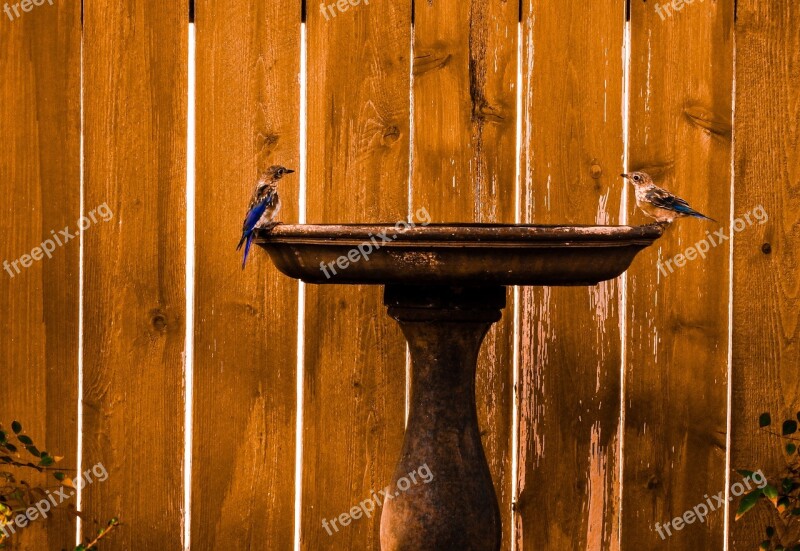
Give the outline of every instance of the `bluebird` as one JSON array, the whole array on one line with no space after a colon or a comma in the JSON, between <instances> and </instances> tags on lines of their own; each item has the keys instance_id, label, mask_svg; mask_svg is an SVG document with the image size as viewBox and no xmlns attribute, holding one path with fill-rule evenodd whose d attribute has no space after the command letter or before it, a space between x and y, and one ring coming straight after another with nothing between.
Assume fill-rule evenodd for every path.
<instances>
[{"instance_id":1,"label":"bluebird","mask_svg":"<svg viewBox=\"0 0 800 551\"><path fill-rule=\"evenodd\" d=\"M242 245L245 245L242 269L244 269L253 238L257 229L272 229L279 223L274 220L280 209L281 204L277 189L277 182L286 174L290 174L296 172L281 166L275 165L267 169L259 178L248 207L247 213L243 224L242 235L237 247L237 251L241 249Z\"/></svg>"},{"instance_id":2,"label":"bluebird","mask_svg":"<svg viewBox=\"0 0 800 551\"><path fill-rule=\"evenodd\" d=\"M621 174L622 177L628 180L634 185L637 205L647 216L655 219L659 223L671 223L678 218L689 216L715 221L691 208L686 201L655 185L650 175L644 172L635 172L628 174Z\"/></svg>"}]
</instances>

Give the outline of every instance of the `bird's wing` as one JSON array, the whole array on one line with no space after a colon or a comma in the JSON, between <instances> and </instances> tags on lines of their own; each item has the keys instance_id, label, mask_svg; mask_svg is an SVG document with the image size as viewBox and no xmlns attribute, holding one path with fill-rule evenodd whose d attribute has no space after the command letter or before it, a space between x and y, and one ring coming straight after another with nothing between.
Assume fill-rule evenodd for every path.
<instances>
[{"instance_id":1,"label":"bird's wing","mask_svg":"<svg viewBox=\"0 0 800 551\"><path fill-rule=\"evenodd\" d=\"M267 209L273 207L276 203L278 199L277 190L273 189L268 189L265 195L261 197L259 201L251 201L243 229L245 232L253 229Z\"/></svg>"},{"instance_id":2,"label":"bird's wing","mask_svg":"<svg viewBox=\"0 0 800 551\"><path fill-rule=\"evenodd\" d=\"M646 192L645 197L651 204L657 207L681 213L690 214L694 212L686 201L659 187L653 186L654 187Z\"/></svg>"},{"instance_id":3,"label":"bird's wing","mask_svg":"<svg viewBox=\"0 0 800 551\"><path fill-rule=\"evenodd\" d=\"M264 200L252 206L248 212L245 218L242 231L247 233L253 230L266 210L268 201Z\"/></svg>"}]
</instances>

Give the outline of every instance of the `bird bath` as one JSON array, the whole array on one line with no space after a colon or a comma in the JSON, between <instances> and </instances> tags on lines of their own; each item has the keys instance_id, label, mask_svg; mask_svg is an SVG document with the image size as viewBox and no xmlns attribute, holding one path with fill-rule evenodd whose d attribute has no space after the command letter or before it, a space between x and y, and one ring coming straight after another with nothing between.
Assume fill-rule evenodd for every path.
<instances>
[{"instance_id":1,"label":"bird bath","mask_svg":"<svg viewBox=\"0 0 800 551\"><path fill-rule=\"evenodd\" d=\"M663 230L658 226L550 226L434 224L401 229L393 225L282 225L257 237L255 242L267 251L277 268L288 276L312 284L384 284L384 302L391 317L398 321L408 343L412 361L410 409L401 455L390 487L395 489L398 479L426 464L434 477L431 484L416 484L385 503L381 519L381 550L497 551L501 544L501 516L480 437L475 400L475 371L481 342L492 324L498 321L505 306L506 285L590 286L623 274L637 253L660 237Z\"/></svg>"}]
</instances>

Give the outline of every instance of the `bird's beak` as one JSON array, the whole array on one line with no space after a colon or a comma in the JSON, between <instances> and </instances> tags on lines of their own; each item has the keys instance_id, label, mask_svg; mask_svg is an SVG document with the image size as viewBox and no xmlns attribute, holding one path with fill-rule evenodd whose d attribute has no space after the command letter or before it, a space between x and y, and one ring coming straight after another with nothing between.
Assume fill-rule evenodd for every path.
<instances>
[{"instance_id":1,"label":"bird's beak","mask_svg":"<svg viewBox=\"0 0 800 551\"><path fill-rule=\"evenodd\" d=\"M629 177L628 174L622 173L620 176L626 179L630 178Z\"/></svg>"},{"instance_id":2,"label":"bird's beak","mask_svg":"<svg viewBox=\"0 0 800 551\"><path fill-rule=\"evenodd\" d=\"M290 174L295 172L296 171L291 169L287 169L286 168L285 173Z\"/></svg>"}]
</instances>

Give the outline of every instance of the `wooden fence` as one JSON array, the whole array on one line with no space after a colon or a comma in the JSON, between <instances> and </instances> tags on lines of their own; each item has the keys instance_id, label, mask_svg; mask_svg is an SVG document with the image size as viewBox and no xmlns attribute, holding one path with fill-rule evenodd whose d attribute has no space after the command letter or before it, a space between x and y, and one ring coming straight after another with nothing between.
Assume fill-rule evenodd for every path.
<instances>
[{"instance_id":1,"label":"wooden fence","mask_svg":"<svg viewBox=\"0 0 800 551\"><path fill-rule=\"evenodd\" d=\"M379 288L299 286L278 273L260 250L243 273L234 247L245 204L258 171L274 163L306 168L305 197L296 178L285 182L283 221L370 222L402 220L423 206L434 221L615 224L644 222L618 175L628 166L648 170L663 184L721 222L685 221L639 256L625 278L590 288L526 288L509 292L509 306L483 346L477 386L481 430L504 520L503 549L678 549L756 549L769 514L766 508L739 523L723 510L662 540L654 528L724 490L739 468L758 466L777 472L785 461L774 440L756 430L758 413L790 414L800 407L800 9L797 0L716 0L654 3L641 0L380 0L327 7L295 0L196 0L196 148L194 277L186 281L187 218L188 2L61 0L36 6L25 0L17 18L0 14L0 260L13 261L103 203L114 213L28 268L0 274L0 355L3 377L0 420L18 419L69 466L103 463L110 477L82 490L83 531L117 514L123 523L105 547L124 550L293 549L379 549L379 517L364 518L329 536L320 521L338 516L388 483L403 440L407 358L400 330L385 314ZM672 274L657 267L663 262L760 204L770 221L753 225ZM25 530L14 549L62 549L75 539L75 521L64 514ZM187 289L193 289L193 324L187 329Z\"/></svg>"}]
</instances>

